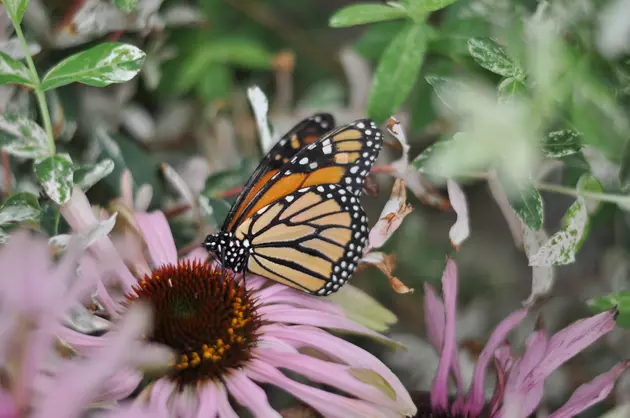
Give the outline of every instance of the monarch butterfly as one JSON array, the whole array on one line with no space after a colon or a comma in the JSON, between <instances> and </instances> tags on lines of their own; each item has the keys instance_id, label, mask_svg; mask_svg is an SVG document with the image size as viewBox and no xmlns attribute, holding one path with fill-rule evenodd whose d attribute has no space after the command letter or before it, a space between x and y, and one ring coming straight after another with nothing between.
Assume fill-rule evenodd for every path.
<instances>
[{"instance_id":1,"label":"monarch butterfly","mask_svg":"<svg viewBox=\"0 0 630 418\"><path fill-rule=\"evenodd\" d=\"M203 246L210 252L218 256L224 266L236 272L253 273L318 296L325 296L338 290L354 272L365 248L368 235L367 219L358 197L363 189L363 184L383 144L382 134L373 121L361 119L333 130L334 120L331 114L317 114L299 123L277 142L263 159L246 184L230 210L220 232L206 237Z\"/></svg>"}]
</instances>

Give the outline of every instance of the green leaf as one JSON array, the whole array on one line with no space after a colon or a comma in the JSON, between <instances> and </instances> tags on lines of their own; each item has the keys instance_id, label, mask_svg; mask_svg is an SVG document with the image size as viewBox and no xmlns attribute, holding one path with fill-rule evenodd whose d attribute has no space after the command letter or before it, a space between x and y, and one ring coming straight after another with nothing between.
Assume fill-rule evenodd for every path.
<instances>
[{"instance_id":1,"label":"green leaf","mask_svg":"<svg viewBox=\"0 0 630 418\"><path fill-rule=\"evenodd\" d=\"M583 146L580 133L570 130L560 130L548 133L542 144L542 150L545 157L554 158L562 157L580 152Z\"/></svg>"},{"instance_id":2,"label":"green leaf","mask_svg":"<svg viewBox=\"0 0 630 418\"><path fill-rule=\"evenodd\" d=\"M456 147L459 141L465 140L463 133L456 133L450 138L444 139L436 142L432 145L428 147L413 160L411 165L419 171L427 174L442 175L441 171L435 169L432 165L432 160L434 156L439 154L452 147Z\"/></svg>"},{"instance_id":3,"label":"green leaf","mask_svg":"<svg viewBox=\"0 0 630 418\"><path fill-rule=\"evenodd\" d=\"M12 58L12 57L0 50L0 85L12 83L15 84L20 84L32 87L35 87L27 67L21 62Z\"/></svg>"},{"instance_id":4,"label":"green leaf","mask_svg":"<svg viewBox=\"0 0 630 418\"><path fill-rule=\"evenodd\" d=\"M527 91L526 87L520 80L510 77L503 80L499 85L497 89L499 96L499 103L508 103L518 96L524 95Z\"/></svg>"},{"instance_id":5,"label":"green leaf","mask_svg":"<svg viewBox=\"0 0 630 418\"><path fill-rule=\"evenodd\" d=\"M530 266L566 265L574 262L576 254L582 242L588 228L589 219L585 201L582 197L579 197L571 206L565 215L562 229L557 232L541 247L537 253L530 257Z\"/></svg>"},{"instance_id":6,"label":"green leaf","mask_svg":"<svg viewBox=\"0 0 630 418\"><path fill-rule=\"evenodd\" d=\"M434 75L429 75L424 78L432 86L439 99L450 109L454 112L458 108L455 103L450 102L450 98L455 95L454 92L462 92L470 90L469 87L460 81L449 77L438 76Z\"/></svg>"},{"instance_id":7,"label":"green leaf","mask_svg":"<svg viewBox=\"0 0 630 418\"><path fill-rule=\"evenodd\" d=\"M543 225L544 216L543 201L540 194L532 182L528 182L519 184L505 184L506 181L504 176L499 176L499 179L503 186L504 190L509 190L508 199L511 207L522 221L531 229L537 231L541 229Z\"/></svg>"},{"instance_id":8,"label":"green leaf","mask_svg":"<svg viewBox=\"0 0 630 418\"><path fill-rule=\"evenodd\" d=\"M118 9L126 13L129 13L133 11L137 8L138 4L138 0L114 0L114 3Z\"/></svg>"},{"instance_id":9,"label":"green leaf","mask_svg":"<svg viewBox=\"0 0 630 418\"><path fill-rule=\"evenodd\" d=\"M625 290L618 292L612 293L608 295L591 299L587 303L590 309L596 313L607 311L616 308L620 314L617 318L617 324L624 328L630 328L630 291Z\"/></svg>"},{"instance_id":10,"label":"green leaf","mask_svg":"<svg viewBox=\"0 0 630 418\"><path fill-rule=\"evenodd\" d=\"M60 218L60 214L58 205L53 202L48 202L43 206L40 221L40 228L48 234L48 236L54 236L58 234Z\"/></svg>"},{"instance_id":11,"label":"green leaf","mask_svg":"<svg viewBox=\"0 0 630 418\"><path fill-rule=\"evenodd\" d=\"M218 64L207 66L204 72L201 76L197 90L202 99L207 103L210 103L218 99L227 98L232 90L232 72L227 66Z\"/></svg>"},{"instance_id":12,"label":"green leaf","mask_svg":"<svg viewBox=\"0 0 630 418\"><path fill-rule=\"evenodd\" d=\"M0 208L0 226L12 222L22 222L29 221L38 223L41 215L41 208L36 195L26 192L18 192L8 197L7 199Z\"/></svg>"},{"instance_id":13,"label":"green leaf","mask_svg":"<svg viewBox=\"0 0 630 418\"><path fill-rule=\"evenodd\" d=\"M375 73L368 101L368 115L378 123L383 122L393 114L406 99L414 84L423 61L427 43L425 24L409 24L403 28L390 44L382 55Z\"/></svg>"},{"instance_id":14,"label":"green leaf","mask_svg":"<svg viewBox=\"0 0 630 418\"><path fill-rule=\"evenodd\" d=\"M6 8L10 17L14 24L18 25L20 24L27 9L28 5L28 0L4 0L3 2Z\"/></svg>"},{"instance_id":15,"label":"green leaf","mask_svg":"<svg viewBox=\"0 0 630 418\"><path fill-rule=\"evenodd\" d=\"M395 37L407 23L404 21L401 20L397 21L392 21L377 23L366 28L363 32L361 36L354 45L354 48L359 54L368 59L376 60L380 57L387 47Z\"/></svg>"},{"instance_id":16,"label":"green leaf","mask_svg":"<svg viewBox=\"0 0 630 418\"><path fill-rule=\"evenodd\" d=\"M69 155L65 154L57 154L34 163L34 168L35 174L48 196L55 202L60 205L68 201L71 196L73 184L73 172L74 170L72 161Z\"/></svg>"},{"instance_id":17,"label":"green leaf","mask_svg":"<svg viewBox=\"0 0 630 418\"><path fill-rule=\"evenodd\" d=\"M46 133L37 123L22 116L14 115L5 115L0 117L0 146L2 150L16 156L37 159L49 155L49 152Z\"/></svg>"},{"instance_id":18,"label":"green leaf","mask_svg":"<svg viewBox=\"0 0 630 418\"><path fill-rule=\"evenodd\" d=\"M389 5L373 3L360 3L347 6L337 11L329 20L329 25L334 28L346 27L351 26L384 21L403 18L407 16L407 12L402 8L389 6Z\"/></svg>"},{"instance_id":19,"label":"green leaf","mask_svg":"<svg viewBox=\"0 0 630 418\"><path fill-rule=\"evenodd\" d=\"M74 183L81 187L85 192L95 184L110 174L114 169L115 164L113 160L107 158L96 164L82 165L74 171L73 179Z\"/></svg>"},{"instance_id":20,"label":"green leaf","mask_svg":"<svg viewBox=\"0 0 630 418\"><path fill-rule=\"evenodd\" d=\"M101 87L116 83L121 83L131 80L140 70L145 58L145 53L133 45L115 42L101 44L71 56L63 60L51 69L44 77L41 84L43 91L69 84L74 82L78 82L92 86Z\"/></svg>"},{"instance_id":21,"label":"green leaf","mask_svg":"<svg viewBox=\"0 0 630 418\"><path fill-rule=\"evenodd\" d=\"M620 165L619 177L620 185L622 191L627 192L630 190L630 142L629 140L624 149Z\"/></svg>"},{"instance_id":22,"label":"green leaf","mask_svg":"<svg viewBox=\"0 0 630 418\"><path fill-rule=\"evenodd\" d=\"M593 176L589 173L584 173L579 179L577 183L576 188L578 192L604 193L603 187L599 180ZM585 201L589 215L593 215L600 207L601 201L594 199L585 198Z\"/></svg>"},{"instance_id":23,"label":"green leaf","mask_svg":"<svg viewBox=\"0 0 630 418\"><path fill-rule=\"evenodd\" d=\"M470 54L477 63L484 68L496 74L521 80L525 77L523 71L517 64L516 65L508 55L505 48L499 45L491 39L480 37L478 38L472 38L468 40L468 49Z\"/></svg>"},{"instance_id":24,"label":"green leaf","mask_svg":"<svg viewBox=\"0 0 630 418\"><path fill-rule=\"evenodd\" d=\"M407 8L411 8L418 9L420 8L426 12L432 12L446 7L458 0L405 0L404 3Z\"/></svg>"}]
</instances>

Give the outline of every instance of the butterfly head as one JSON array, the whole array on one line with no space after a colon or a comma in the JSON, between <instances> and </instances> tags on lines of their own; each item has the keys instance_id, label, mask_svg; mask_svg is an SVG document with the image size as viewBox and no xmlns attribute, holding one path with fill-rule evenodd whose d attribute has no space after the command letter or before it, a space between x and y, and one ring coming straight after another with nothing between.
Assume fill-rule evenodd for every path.
<instances>
[{"instance_id":1,"label":"butterfly head","mask_svg":"<svg viewBox=\"0 0 630 418\"><path fill-rule=\"evenodd\" d=\"M223 266L231 269L236 273L241 272L246 264L246 260L249 254L249 240L246 239L242 240L238 239L230 232L221 232L217 234L208 235L204 241L203 246L209 252L214 253L223 264Z\"/></svg>"}]
</instances>

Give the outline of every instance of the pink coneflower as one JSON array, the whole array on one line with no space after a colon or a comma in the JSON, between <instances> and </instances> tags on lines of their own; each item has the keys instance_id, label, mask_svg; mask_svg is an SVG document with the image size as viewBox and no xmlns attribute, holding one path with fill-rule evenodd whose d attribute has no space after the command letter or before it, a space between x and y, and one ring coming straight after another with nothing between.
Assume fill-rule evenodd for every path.
<instances>
[{"instance_id":1,"label":"pink coneflower","mask_svg":"<svg viewBox=\"0 0 630 418\"><path fill-rule=\"evenodd\" d=\"M478 358L470 388L465 394L458 358L455 327L456 313L457 274L455 261L448 259L442 280L444 303L439 299L431 285L425 284L425 316L429 339L440 355L440 362L432 386L430 394L426 394L424 401L419 403L417 417L475 418L479 417L504 418L525 418L535 411L542 399L545 379L560 366L614 328L616 311L609 311L575 322L549 338L544 330L536 330L527 341L525 352L519 357L514 356L505 342L507 335L527 316L527 310L523 309L512 313L496 327ZM627 369L630 363L626 360L590 382L579 387L564 406L553 413L549 418L565 418L572 417L606 397L611 391L618 376ZM497 371L496 385L492 399L488 403L484 396L484 383L486 371L491 360ZM449 398L448 381L452 375L457 385L457 394Z\"/></svg>"},{"instance_id":2,"label":"pink coneflower","mask_svg":"<svg viewBox=\"0 0 630 418\"><path fill-rule=\"evenodd\" d=\"M324 330L331 329L371 336L382 340L386 338L348 319L337 305L324 299L312 297L280 284L266 286L270 282L257 276L247 277L246 284L205 261L207 253L200 249L183 259L178 259L175 245L166 219L161 212L136 214L136 224L141 233L150 257L151 272L128 287L128 275L100 276L104 283L99 287L98 298L106 301L113 316L142 299L153 306L156 313L154 332L147 336L150 341L166 345L178 352L169 374L148 384L137 398L137 403L160 407L182 418L195 417L238 417L227 395L258 417L279 417L279 413L271 406L260 384L272 384L282 389L327 417L390 417L412 415L417 411L408 393L391 371L373 355ZM75 189L72 200L62 211L75 231L96 221L83 194ZM78 350L89 350L99 345L103 337L84 336L66 329L64 338ZM109 238L103 237L97 251L92 251L93 256L114 266L120 266L121 261L111 249ZM338 389L342 393L334 393L289 378L280 369L300 374L316 384L322 384ZM118 296L110 290L113 280L122 285L124 295ZM89 274L100 275L102 270L93 269ZM107 273L118 271L120 267L112 267ZM135 385L141 381L136 376Z\"/></svg>"},{"instance_id":3,"label":"pink coneflower","mask_svg":"<svg viewBox=\"0 0 630 418\"><path fill-rule=\"evenodd\" d=\"M136 363L167 362L170 354L160 348L144 346L137 341L141 334L148 331L150 313L141 304L129 311L104 342L102 347L83 357L74 356L55 336L62 327L63 317L95 283L75 273L80 252L72 242L65 256L54 267L51 262L51 254L46 239L31 236L27 233L21 232L13 235L0 252L0 325L0 418L40 417L45 418L77 418L89 408L91 403L99 401L99 397L105 387L104 383L112 376L112 371L124 367L131 369ZM116 417L117 411L112 411L109 416ZM139 418L147 415L135 415Z\"/></svg>"}]
</instances>

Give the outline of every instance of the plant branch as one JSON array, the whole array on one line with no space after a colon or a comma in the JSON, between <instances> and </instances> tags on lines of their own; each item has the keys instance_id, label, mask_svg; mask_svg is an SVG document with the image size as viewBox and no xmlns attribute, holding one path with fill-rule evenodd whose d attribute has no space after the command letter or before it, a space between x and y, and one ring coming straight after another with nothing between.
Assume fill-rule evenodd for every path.
<instances>
[{"instance_id":1,"label":"plant branch","mask_svg":"<svg viewBox=\"0 0 630 418\"><path fill-rule=\"evenodd\" d=\"M575 189L558 185L550 184L541 182L535 186L540 190L578 197L582 197L607 202L624 205L630 205L630 195L623 195L603 193L599 193L584 191L579 191Z\"/></svg>"},{"instance_id":2,"label":"plant branch","mask_svg":"<svg viewBox=\"0 0 630 418\"><path fill-rule=\"evenodd\" d=\"M16 34L20 41L25 54L25 58L30 72L32 81L35 85L35 92L44 126L47 136L50 155L54 155L56 150L51 120L49 111L45 95L41 89L40 80L32 58L30 54L26 40L21 29L20 24L15 23L14 16L10 16L14 26Z\"/></svg>"}]
</instances>

